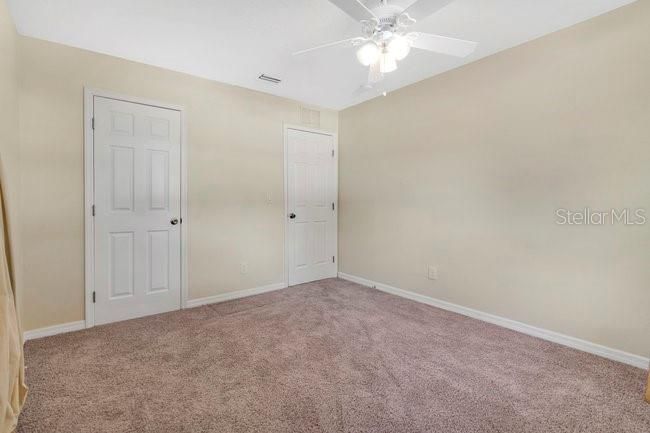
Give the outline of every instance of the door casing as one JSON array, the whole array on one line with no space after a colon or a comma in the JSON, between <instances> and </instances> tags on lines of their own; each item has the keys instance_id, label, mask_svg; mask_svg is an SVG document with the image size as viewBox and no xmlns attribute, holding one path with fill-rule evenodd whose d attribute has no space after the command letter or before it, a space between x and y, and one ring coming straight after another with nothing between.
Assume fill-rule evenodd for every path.
<instances>
[{"instance_id":1,"label":"door casing","mask_svg":"<svg viewBox=\"0 0 650 433\"><path fill-rule=\"evenodd\" d=\"M334 221L336 236L336 251L335 260L337 271L339 268L338 240L338 213L339 209L338 194L338 187L339 183L338 176L339 163L338 159L339 155L338 133L297 125L285 123L283 128L284 146L284 228L285 235L284 238L284 280L288 286L290 280L289 275L289 268L290 264L289 255L291 252L291 248L289 236L289 194L288 176L289 162L288 131L295 130L318 134L326 135L332 137L334 149L334 178L336 182L335 188L336 194L334 200L335 206Z\"/></svg>"},{"instance_id":2,"label":"door casing","mask_svg":"<svg viewBox=\"0 0 650 433\"><path fill-rule=\"evenodd\" d=\"M84 266L85 274L84 278L85 292L85 327L89 328L95 325L93 294L95 290L94 283L94 228L93 207L95 199L94 194L94 138L93 134L94 96L179 111L181 120L181 168L180 203L182 223L180 225L181 237L180 253L181 271L181 308L186 308L188 295L188 263L187 259L189 224L187 193L187 134L185 110L183 106L118 94L114 92L90 88L84 88L84 211L85 241Z\"/></svg>"}]
</instances>

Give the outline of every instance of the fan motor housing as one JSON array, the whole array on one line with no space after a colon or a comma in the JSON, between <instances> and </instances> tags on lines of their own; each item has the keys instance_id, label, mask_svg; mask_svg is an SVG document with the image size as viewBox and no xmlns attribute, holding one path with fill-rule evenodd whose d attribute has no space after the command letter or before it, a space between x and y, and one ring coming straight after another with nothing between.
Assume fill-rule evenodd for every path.
<instances>
[{"instance_id":1,"label":"fan motor housing","mask_svg":"<svg viewBox=\"0 0 650 433\"><path fill-rule=\"evenodd\" d=\"M395 18L404 11L399 6L386 4L385 3L380 5L372 10L374 14L378 17L381 24L384 19L392 19L393 23L395 22Z\"/></svg>"},{"instance_id":2,"label":"fan motor housing","mask_svg":"<svg viewBox=\"0 0 650 433\"><path fill-rule=\"evenodd\" d=\"M378 18L374 21L375 25L373 33L376 35L386 32L395 33L397 28L399 27L398 22L398 17L402 14L403 10L399 6L386 4L384 1L380 5L372 10L373 12Z\"/></svg>"}]
</instances>

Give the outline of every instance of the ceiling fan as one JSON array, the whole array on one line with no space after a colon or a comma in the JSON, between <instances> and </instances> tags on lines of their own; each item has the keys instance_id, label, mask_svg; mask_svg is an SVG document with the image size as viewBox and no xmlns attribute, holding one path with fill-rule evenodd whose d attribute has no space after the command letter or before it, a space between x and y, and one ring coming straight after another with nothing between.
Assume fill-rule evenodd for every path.
<instances>
[{"instance_id":1,"label":"ceiling fan","mask_svg":"<svg viewBox=\"0 0 650 433\"><path fill-rule=\"evenodd\" d=\"M410 31L413 25L433 14L455 0L417 0L410 6L405 9L396 5L388 4L388 0L381 0L378 6L371 9L361 0L328 0L350 16L361 23L362 36L324 44L293 53L298 55L325 48L341 45L347 45L358 47L357 58L362 65L369 67L369 83L373 84L382 80L384 75L397 69L397 62L407 57L411 48L415 48L464 58L474 52L478 43L469 41L432 34Z\"/></svg>"}]
</instances>

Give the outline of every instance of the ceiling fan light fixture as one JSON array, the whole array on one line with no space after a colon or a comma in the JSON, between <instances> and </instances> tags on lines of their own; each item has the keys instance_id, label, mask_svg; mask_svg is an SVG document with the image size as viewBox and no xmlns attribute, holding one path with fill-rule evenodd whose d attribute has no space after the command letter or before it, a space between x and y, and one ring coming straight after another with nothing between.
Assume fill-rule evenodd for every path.
<instances>
[{"instance_id":1,"label":"ceiling fan light fixture","mask_svg":"<svg viewBox=\"0 0 650 433\"><path fill-rule=\"evenodd\" d=\"M387 47L388 51L394 56L396 60L400 61L407 57L410 51L411 47L409 41L405 38L401 36L395 36L389 43Z\"/></svg>"},{"instance_id":2,"label":"ceiling fan light fixture","mask_svg":"<svg viewBox=\"0 0 650 433\"><path fill-rule=\"evenodd\" d=\"M370 64L368 80L369 85L375 84L379 82L383 79L383 75L380 70L380 64L381 63L377 62L371 65Z\"/></svg>"},{"instance_id":3,"label":"ceiling fan light fixture","mask_svg":"<svg viewBox=\"0 0 650 433\"><path fill-rule=\"evenodd\" d=\"M380 62L380 72L383 74L392 72L397 69L397 64L395 56L389 51L385 50L381 55L379 62Z\"/></svg>"},{"instance_id":4,"label":"ceiling fan light fixture","mask_svg":"<svg viewBox=\"0 0 650 433\"><path fill-rule=\"evenodd\" d=\"M458 57L466 57L475 51L477 43L456 38L412 31L411 26L435 13L454 0L416 0L402 1L398 3L410 3L406 8L400 4L392 4L394 0L328 0L361 24L361 36L341 40L298 51L294 55L302 54L325 48L344 45L358 48L356 54L359 62L369 68L368 81L371 85L382 80L385 74L396 70L399 62L405 59L410 54L411 48ZM373 3L369 8L368 3Z\"/></svg>"},{"instance_id":5,"label":"ceiling fan light fixture","mask_svg":"<svg viewBox=\"0 0 650 433\"><path fill-rule=\"evenodd\" d=\"M369 66L374 63L379 59L381 53L379 47L373 42L368 42L360 47L357 51L357 57L360 63L365 66Z\"/></svg>"}]
</instances>

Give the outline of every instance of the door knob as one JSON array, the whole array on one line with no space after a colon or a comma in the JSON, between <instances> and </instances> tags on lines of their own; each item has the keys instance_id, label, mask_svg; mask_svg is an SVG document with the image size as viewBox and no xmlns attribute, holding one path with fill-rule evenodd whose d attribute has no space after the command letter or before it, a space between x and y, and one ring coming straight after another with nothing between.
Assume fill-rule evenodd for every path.
<instances>
[{"instance_id":1,"label":"door knob","mask_svg":"<svg viewBox=\"0 0 650 433\"><path fill-rule=\"evenodd\" d=\"M291 213L289 216L290 219L295 219L296 217L295 213Z\"/></svg>"},{"instance_id":2,"label":"door knob","mask_svg":"<svg viewBox=\"0 0 650 433\"><path fill-rule=\"evenodd\" d=\"M173 225L177 225L179 221L177 218L174 218L169 222Z\"/></svg>"}]
</instances>

